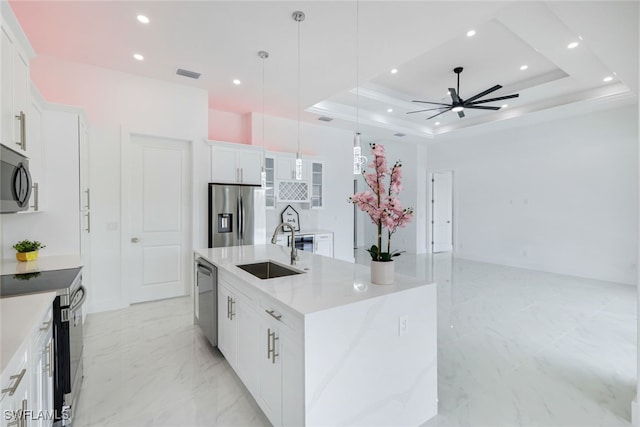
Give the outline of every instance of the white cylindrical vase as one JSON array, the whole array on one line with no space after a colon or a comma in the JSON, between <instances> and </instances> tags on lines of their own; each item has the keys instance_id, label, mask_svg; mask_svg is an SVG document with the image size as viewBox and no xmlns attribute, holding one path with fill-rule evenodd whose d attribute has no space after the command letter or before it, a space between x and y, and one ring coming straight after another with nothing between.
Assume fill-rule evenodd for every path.
<instances>
[{"instance_id":1,"label":"white cylindrical vase","mask_svg":"<svg viewBox=\"0 0 640 427\"><path fill-rule=\"evenodd\" d=\"M371 281L373 284L384 285L389 285L393 283L394 279L394 261L390 261L384 262L371 260Z\"/></svg>"}]
</instances>

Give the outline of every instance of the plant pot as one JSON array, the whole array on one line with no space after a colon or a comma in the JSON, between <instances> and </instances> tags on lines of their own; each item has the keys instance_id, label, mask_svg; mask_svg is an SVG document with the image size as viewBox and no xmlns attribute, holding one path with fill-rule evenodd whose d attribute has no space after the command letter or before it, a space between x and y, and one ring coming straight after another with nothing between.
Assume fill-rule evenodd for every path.
<instances>
[{"instance_id":1,"label":"plant pot","mask_svg":"<svg viewBox=\"0 0 640 427\"><path fill-rule=\"evenodd\" d=\"M371 260L371 281L373 284L384 285L389 285L393 283L394 279L394 261L380 262L382 261L375 261Z\"/></svg>"},{"instance_id":2,"label":"plant pot","mask_svg":"<svg viewBox=\"0 0 640 427\"><path fill-rule=\"evenodd\" d=\"M38 255L38 251L32 251L30 252L20 252L16 253L16 259L19 261L24 262L36 260Z\"/></svg>"}]
</instances>

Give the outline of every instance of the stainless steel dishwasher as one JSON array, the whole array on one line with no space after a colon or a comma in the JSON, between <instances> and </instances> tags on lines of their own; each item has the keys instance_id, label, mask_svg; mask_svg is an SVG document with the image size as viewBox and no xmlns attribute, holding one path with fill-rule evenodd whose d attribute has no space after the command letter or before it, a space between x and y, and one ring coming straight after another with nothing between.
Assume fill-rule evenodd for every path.
<instances>
[{"instance_id":1,"label":"stainless steel dishwasher","mask_svg":"<svg viewBox=\"0 0 640 427\"><path fill-rule=\"evenodd\" d=\"M202 258L196 259L197 285L199 297L198 318L198 325L213 346L217 346L217 268L207 261Z\"/></svg>"}]
</instances>

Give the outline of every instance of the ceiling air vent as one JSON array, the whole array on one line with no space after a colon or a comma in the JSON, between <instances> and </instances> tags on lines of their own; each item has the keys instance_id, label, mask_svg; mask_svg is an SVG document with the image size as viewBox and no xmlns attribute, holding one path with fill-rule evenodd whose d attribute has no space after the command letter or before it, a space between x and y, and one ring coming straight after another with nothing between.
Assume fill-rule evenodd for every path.
<instances>
[{"instance_id":1,"label":"ceiling air vent","mask_svg":"<svg viewBox=\"0 0 640 427\"><path fill-rule=\"evenodd\" d=\"M324 116L320 116L318 119L318 120L326 122L329 122L333 120L333 118L328 117Z\"/></svg>"},{"instance_id":2,"label":"ceiling air vent","mask_svg":"<svg viewBox=\"0 0 640 427\"><path fill-rule=\"evenodd\" d=\"M402 133L395 133L394 136L399 137L403 137L407 135L403 133Z\"/></svg>"},{"instance_id":3,"label":"ceiling air vent","mask_svg":"<svg viewBox=\"0 0 640 427\"><path fill-rule=\"evenodd\" d=\"M176 72L177 75L185 76L186 77L195 79L199 79L201 75L201 73L199 73L192 71L179 68L178 68Z\"/></svg>"}]
</instances>

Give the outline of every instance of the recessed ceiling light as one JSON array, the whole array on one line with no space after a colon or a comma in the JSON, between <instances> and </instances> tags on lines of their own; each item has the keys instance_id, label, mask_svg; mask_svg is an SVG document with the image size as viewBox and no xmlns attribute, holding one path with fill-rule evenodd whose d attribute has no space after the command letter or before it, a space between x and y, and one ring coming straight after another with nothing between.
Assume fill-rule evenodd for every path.
<instances>
[{"instance_id":1,"label":"recessed ceiling light","mask_svg":"<svg viewBox=\"0 0 640 427\"><path fill-rule=\"evenodd\" d=\"M144 60L144 56L140 54L137 53L133 55L134 58L139 61L143 61Z\"/></svg>"},{"instance_id":2,"label":"recessed ceiling light","mask_svg":"<svg viewBox=\"0 0 640 427\"><path fill-rule=\"evenodd\" d=\"M523 71L528 69L528 65L522 65L521 67L520 65L520 70L522 70Z\"/></svg>"},{"instance_id":3,"label":"recessed ceiling light","mask_svg":"<svg viewBox=\"0 0 640 427\"><path fill-rule=\"evenodd\" d=\"M440 122L435 122L436 127L438 125L440 125Z\"/></svg>"},{"instance_id":4,"label":"recessed ceiling light","mask_svg":"<svg viewBox=\"0 0 640 427\"><path fill-rule=\"evenodd\" d=\"M474 30L470 30L466 33L467 37L473 37L476 33L476 31Z\"/></svg>"},{"instance_id":5,"label":"recessed ceiling light","mask_svg":"<svg viewBox=\"0 0 640 427\"><path fill-rule=\"evenodd\" d=\"M399 71L398 70L394 68L393 70L392 68L391 72L390 70L391 74L395 74Z\"/></svg>"},{"instance_id":6,"label":"recessed ceiling light","mask_svg":"<svg viewBox=\"0 0 640 427\"><path fill-rule=\"evenodd\" d=\"M392 113L393 111L393 109L392 108L388 108L387 111L388 113Z\"/></svg>"},{"instance_id":7,"label":"recessed ceiling light","mask_svg":"<svg viewBox=\"0 0 640 427\"><path fill-rule=\"evenodd\" d=\"M579 35L578 37L581 41L584 40L582 36Z\"/></svg>"},{"instance_id":8,"label":"recessed ceiling light","mask_svg":"<svg viewBox=\"0 0 640 427\"><path fill-rule=\"evenodd\" d=\"M507 108L508 106L508 104L503 104L501 107L501 109Z\"/></svg>"},{"instance_id":9,"label":"recessed ceiling light","mask_svg":"<svg viewBox=\"0 0 640 427\"><path fill-rule=\"evenodd\" d=\"M572 42L567 45L568 50L569 49L572 49L578 46L580 44L577 42Z\"/></svg>"},{"instance_id":10,"label":"recessed ceiling light","mask_svg":"<svg viewBox=\"0 0 640 427\"><path fill-rule=\"evenodd\" d=\"M242 82L238 79L234 79L233 82L234 85L240 85L241 83Z\"/></svg>"},{"instance_id":11,"label":"recessed ceiling light","mask_svg":"<svg viewBox=\"0 0 640 427\"><path fill-rule=\"evenodd\" d=\"M449 91L447 91L447 95L451 95L451 92Z\"/></svg>"},{"instance_id":12,"label":"recessed ceiling light","mask_svg":"<svg viewBox=\"0 0 640 427\"><path fill-rule=\"evenodd\" d=\"M149 18L146 16L141 14L137 16L137 20L142 23L147 24L150 22Z\"/></svg>"},{"instance_id":13,"label":"recessed ceiling light","mask_svg":"<svg viewBox=\"0 0 640 427\"><path fill-rule=\"evenodd\" d=\"M605 82L609 82L613 80L613 77L611 76L607 76L602 80Z\"/></svg>"}]
</instances>

